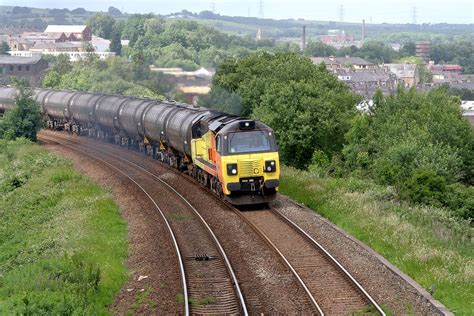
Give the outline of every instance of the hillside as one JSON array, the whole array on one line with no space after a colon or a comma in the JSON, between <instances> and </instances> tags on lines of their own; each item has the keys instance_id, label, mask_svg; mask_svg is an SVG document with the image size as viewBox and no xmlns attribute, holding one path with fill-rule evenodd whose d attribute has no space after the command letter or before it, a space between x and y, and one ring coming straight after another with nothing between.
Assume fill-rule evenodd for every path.
<instances>
[{"instance_id":1,"label":"hillside","mask_svg":"<svg viewBox=\"0 0 474 316\"><path fill-rule=\"evenodd\" d=\"M349 34L354 34L356 41L361 39L362 23L343 23L331 21L317 21L298 19L279 20L269 19L261 19L254 17L237 17L215 14L209 11L203 11L199 13L194 13L184 10L180 12L166 15L156 15L168 19L183 19L192 20L215 28L220 31L230 34L237 35L255 37L257 30L261 28L262 38L271 38L277 40L299 41L302 35L302 28L305 24L307 28L307 38L315 40L319 35L327 34L328 30L337 29L342 29ZM424 24L420 25L408 24L372 24L366 21L366 38L376 39L388 42L401 42L421 40L448 41L464 39L473 41L472 26L465 24ZM89 17L98 12L88 11L83 8L70 9L44 9L24 7L0 6L0 27L19 27L39 30L43 30L47 24L84 24ZM127 13L123 13L111 6L107 12L120 20L128 19L131 15Z\"/></svg>"}]
</instances>

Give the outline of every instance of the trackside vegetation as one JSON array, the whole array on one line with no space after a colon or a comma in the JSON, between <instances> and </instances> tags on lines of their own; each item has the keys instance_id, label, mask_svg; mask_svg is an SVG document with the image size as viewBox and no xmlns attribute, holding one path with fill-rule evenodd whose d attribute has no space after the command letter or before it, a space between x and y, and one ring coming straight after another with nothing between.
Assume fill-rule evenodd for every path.
<instances>
[{"instance_id":1,"label":"trackside vegetation","mask_svg":"<svg viewBox=\"0 0 474 316\"><path fill-rule=\"evenodd\" d=\"M98 186L76 172L70 163L51 154L22 137L14 141L0 139L0 315L83 315L106 314L108 305L112 303L116 294L127 279L127 271L124 265L127 254L126 226L120 215L118 208L109 195Z\"/></svg>"},{"instance_id":2,"label":"trackside vegetation","mask_svg":"<svg viewBox=\"0 0 474 316\"><path fill-rule=\"evenodd\" d=\"M447 209L442 207L410 204L399 200L393 188L376 184L373 180L354 177L320 177L313 172L300 170L290 167L283 167L282 172L280 192L313 209L372 248L416 281L457 315L472 315L474 307L474 232L468 220L461 220Z\"/></svg>"},{"instance_id":3,"label":"trackside vegetation","mask_svg":"<svg viewBox=\"0 0 474 316\"><path fill-rule=\"evenodd\" d=\"M474 309L474 253L472 220L474 216L474 131L462 114L460 100L446 88L435 89L427 93L401 89L389 97L377 92L373 99L374 105L363 111L356 109L359 99L323 67L315 65L299 54L262 52L241 59L227 60L217 70L210 95L201 104L236 109L240 109L241 113L269 124L275 131L282 161L286 166L281 169L281 192L310 207L370 246L417 281L456 314L469 315ZM223 100L227 94L227 103L211 102Z\"/></svg>"}]
</instances>

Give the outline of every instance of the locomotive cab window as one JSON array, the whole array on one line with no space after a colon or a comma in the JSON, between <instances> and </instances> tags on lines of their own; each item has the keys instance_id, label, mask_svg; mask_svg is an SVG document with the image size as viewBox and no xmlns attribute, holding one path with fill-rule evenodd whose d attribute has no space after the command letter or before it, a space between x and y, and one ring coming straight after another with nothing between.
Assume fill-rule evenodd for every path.
<instances>
[{"instance_id":1,"label":"locomotive cab window","mask_svg":"<svg viewBox=\"0 0 474 316\"><path fill-rule=\"evenodd\" d=\"M221 151L221 136L219 135L217 136L216 137L216 151L220 153Z\"/></svg>"},{"instance_id":2,"label":"locomotive cab window","mask_svg":"<svg viewBox=\"0 0 474 316\"><path fill-rule=\"evenodd\" d=\"M273 146L272 135L268 131L264 131L254 130L255 131L233 133L229 133L228 140L228 150L229 154L260 152L271 151Z\"/></svg>"}]
</instances>

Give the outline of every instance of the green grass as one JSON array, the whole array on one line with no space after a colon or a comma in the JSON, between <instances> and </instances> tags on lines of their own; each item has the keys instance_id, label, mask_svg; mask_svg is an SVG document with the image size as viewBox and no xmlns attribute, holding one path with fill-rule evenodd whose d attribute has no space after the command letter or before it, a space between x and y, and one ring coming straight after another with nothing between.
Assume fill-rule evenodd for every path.
<instances>
[{"instance_id":1,"label":"green grass","mask_svg":"<svg viewBox=\"0 0 474 316\"><path fill-rule=\"evenodd\" d=\"M53 155L36 145L24 140L6 142L0 139L0 314L49 314L53 315L66 314L107 314L107 306L112 303L118 291L127 279L127 272L124 262L127 256L126 226L120 215L118 207L107 193L89 180L76 172L70 163Z\"/></svg>"},{"instance_id":2,"label":"green grass","mask_svg":"<svg viewBox=\"0 0 474 316\"><path fill-rule=\"evenodd\" d=\"M460 220L449 215L449 211L439 208L423 206L414 206L398 201L392 188L376 185L372 181L353 178L319 178L311 173L283 167L282 171L280 192L311 208L368 245L414 279L429 292L434 287L434 297L439 300L458 315L471 315L474 308L474 231L469 222ZM414 312L407 307L407 313Z\"/></svg>"}]
</instances>

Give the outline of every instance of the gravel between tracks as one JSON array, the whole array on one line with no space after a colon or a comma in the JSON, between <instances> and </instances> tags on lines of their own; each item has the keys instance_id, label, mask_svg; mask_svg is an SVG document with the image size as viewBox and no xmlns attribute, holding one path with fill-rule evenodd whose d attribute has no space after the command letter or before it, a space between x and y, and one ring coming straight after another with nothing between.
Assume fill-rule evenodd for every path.
<instances>
[{"instance_id":1,"label":"gravel between tracks","mask_svg":"<svg viewBox=\"0 0 474 316\"><path fill-rule=\"evenodd\" d=\"M170 184L188 199L208 222L222 244L231 262L243 291L251 314L270 313L290 314L311 313L313 309L306 297L304 290L297 284L292 274L258 236L231 211L198 185L182 179L181 177L160 164L141 154L112 145L96 141L82 137L80 138L61 133L61 137L70 137L75 141L79 141L90 146L96 146L101 145L101 149L120 155L137 163L159 176ZM42 132L51 137L55 137L56 133L48 132ZM87 171L87 164L83 164L84 170L80 171ZM79 159L73 154L69 158ZM89 161L90 166L94 165L94 161ZM94 172L101 172L100 168ZM148 238L145 234L142 238Z\"/></svg>"},{"instance_id":2,"label":"gravel between tracks","mask_svg":"<svg viewBox=\"0 0 474 316\"><path fill-rule=\"evenodd\" d=\"M50 151L72 161L77 170L99 184L107 188L113 195L120 207L122 215L127 222L129 247L129 255L126 264L130 272L129 279L120 292L109 310L115 314L123 315L130 311L147 314L177 314L183 312L182 304L177 303L176 294L181 292L181 287L175 252L164 223L157 218L155 208L143 193L139 190L126 178L95 160L91 159L84 155L80 156L75 152L61 145L45 144L46 148ZM147 297L137 307L136 302L143 296ZM142 278L139 282L140 275Z\"/></svg>"},{"instance_id":3,"label":"gravel between tracks","mask_svg":"<svg viewBox=\"0 0 474 316\"><path fill-rule=\"evenodd\" d=\"M140 153L127 150L111 144L100 143L101 148L135 161L152 172L160 176L192 202L210 224L226 250L237 274L251 313L278 313L291 314L311 311L308 301L303 299L305 293L295 283L291 275L276 257L252 230L239 220L236 215L197 185L182 179L179 175ZM285 197L280 196L273 206L294 221L329 250L368 291L380 304L387 306L394 315L411 313L428 315L439 314L439 309L449 314L445 308L411 279L401 274L382 257L309 209L300 206ZM89 139L74 137L74 140L97 146L100 142ZM94 171L90 172L88 164L82 161L83 171L94 179ZM98 173L102 172L101 168L96 168ZM135 247L131 239L131 248ZM125 300L119 297L118 302ZM143 252L142 256L150 256ZM149 238L145 234L142 238ZM135 212L130 212L132 217ZM75 160L79 158L72 156Z\"/></svg>"},{"instance_id":4,"label":"gravel between tracks","mask_svg":"<svg viewBox=\"0 0 474 316\"><path fill-rule=\"evenodd\" d=\"M307 208L299 205L281 194L272 206L297 224L320 243L338 260L375 299L378 303L387 306L394 315L403 315L411 313L418 315L439 315L441 309L446 315L451 313L440 303L434 299L414 281L405 276L390 264L381 256L319 215Z\"/></svg>"}]
</instances>

